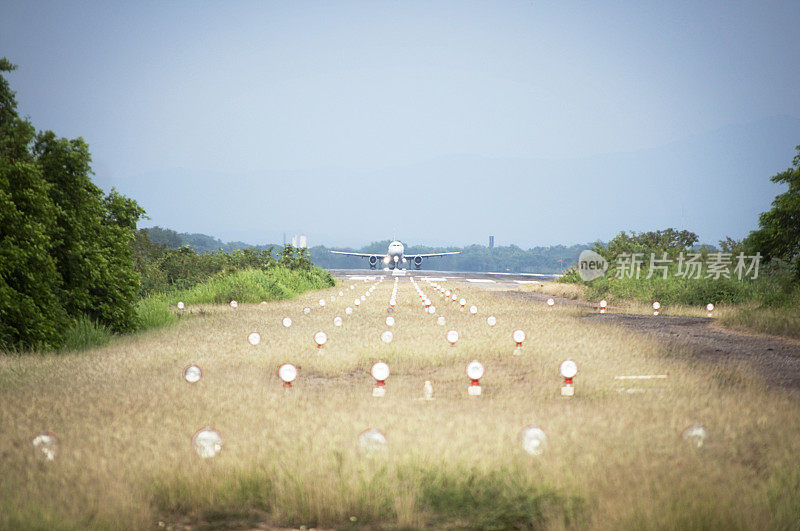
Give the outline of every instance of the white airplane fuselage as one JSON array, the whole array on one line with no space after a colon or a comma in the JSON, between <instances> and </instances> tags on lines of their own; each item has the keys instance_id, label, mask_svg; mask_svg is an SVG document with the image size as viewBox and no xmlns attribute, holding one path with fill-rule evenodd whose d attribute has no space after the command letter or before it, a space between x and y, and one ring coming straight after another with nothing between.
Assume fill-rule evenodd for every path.
<instances>
[{"instance_id":1,"label":"white airplane fuselage","mask_svg":"<svg viewBox=\"0 0 800 531\"><path fill-rule=\"evenodd\" d=\"M388 247L387 254L383 261L388 266L393 269L406 261L404 257L404 247L402 243L398 241L392 241Z\"/></svg>"}]
</instances>

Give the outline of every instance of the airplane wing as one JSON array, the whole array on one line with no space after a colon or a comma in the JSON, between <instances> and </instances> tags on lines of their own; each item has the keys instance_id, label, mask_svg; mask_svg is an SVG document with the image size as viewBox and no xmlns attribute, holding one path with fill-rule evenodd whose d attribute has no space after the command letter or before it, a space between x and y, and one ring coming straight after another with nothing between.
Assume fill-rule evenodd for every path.
<instances>
[{"instance_id":1,"label":"airplane wing","mask_svg":"<svg viewBox=\"0 0 800 531\"><path fill-rule=\"evenodd\" d=\"M350 252L336 251L332 250L329 252L336 254L369 258L374 256L380 258L386 255L379 253L375 253L371 254L367 253L360 253Z\"/></svg>"},{"instance_id":2,"label":"airplane wing","mask_svg":"<svg viewBox=\"0 0 800 531\"><path fill-rule=\"evenodd\" d=\"M459 254L462 252L460 250L455 252L443 252L439 253L421 254L403 254L406 259L412 260L417 257L423 258L434 257Z\"/></svg>"}]
</instances>

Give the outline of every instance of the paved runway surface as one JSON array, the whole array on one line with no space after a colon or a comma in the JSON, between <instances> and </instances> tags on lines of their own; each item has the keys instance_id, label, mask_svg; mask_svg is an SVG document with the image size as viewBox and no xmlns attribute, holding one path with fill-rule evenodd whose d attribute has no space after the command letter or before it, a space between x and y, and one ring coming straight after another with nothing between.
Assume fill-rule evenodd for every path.
<instances>
[{"instance_id":1,"label":"paved runway surface","mask_svg":"<svg viewBox=\"0 0 800 531\"><path fill-rule=\"evenodd\" d=\"M344 278L355 280L366 278L376 278L381 276L390 277L405 277L412 276L418 280L425 278L439 282L454 282L478 285L488 290L502 290L517 289L520 285L553 280L558 276L553 274L507 273L454 272L448 271L422 270L400 270L390 271L363 269L335 269L329 271L337 278Z\"/></svg>"}]
</instances>

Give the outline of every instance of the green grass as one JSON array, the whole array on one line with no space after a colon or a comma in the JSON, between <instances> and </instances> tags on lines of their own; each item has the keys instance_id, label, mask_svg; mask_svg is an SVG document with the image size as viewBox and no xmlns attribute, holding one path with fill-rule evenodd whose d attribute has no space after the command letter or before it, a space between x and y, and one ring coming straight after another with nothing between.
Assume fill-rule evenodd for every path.
<instances>
[{"instance_id":1,"label":"green grass","mask_svg":"<svg viewBox=\"0 0 800 531\"><path fill-rule=\"evenodd\" d=\"M397 519L395 501L397 490L413 495L416 501L413 510L427 527L458 523L466 527L481 529L540 529L552 524L556 527L574 526L585 520L586 503L579 496L567 496L550 487L531 480L529 475L513 469L479 470L464 466L449 466L444 463L423 467L410 463L390 471L385 464L378 462L361 468L353 485L342 485L345 490L355 489L348 497L351 507L339 508L324 524L342 527L356 527L390 521ZM273 513L271 524L287 526L317 526L319 517L308 510L304 489L299 487L291 476L253 463L250 467L214 471L204 470L192 477L170 473L152 483L150 490L152 502L168 520L181 516L208 523L218 522L247 524Z\"/></svg>"},{"instance_id":2,"label":"green grass","mask_svg":"<svg viewBox=\"0 0 800 531\"><path fill-rule=\"evenodd\" d=\"M180 313L175 309L178 302L183 301L187 306L203 304L227 304L234 299L240 303L256 303L289 299L310 290L326 288L335 285L335 281L327 271L317 267L306 270L292 270L278 265L265 270L252 269L221 275L191 288L148 296L138 303L137 308L141 330L168 325L178 321Z\"/></svg>"},{"instance_id":3,"label":"green grass","mask_svg":"<svg viewBox=\"0 0 800 531\"><path fill-rule=\"evenodd\" d=\"M800 339L800 311L796 308L780 308L759 307L755 308L739 308L735 311L727 314L721 318L721 324L733 328L749 330L757 332Z\"/></svg>"},{"instance_id":4,"label":"green grass","mask_svg":"<svg viewBox=\"0 0 800 531\"><path fill-rule=\"evenodd\" d=\"M113 332L109 329L86 316L80 316L64 334L64 341L61 351L68 351L85 350L91 348L98 347L107 344L114 336Z\"/></svg>"}]
</instances>

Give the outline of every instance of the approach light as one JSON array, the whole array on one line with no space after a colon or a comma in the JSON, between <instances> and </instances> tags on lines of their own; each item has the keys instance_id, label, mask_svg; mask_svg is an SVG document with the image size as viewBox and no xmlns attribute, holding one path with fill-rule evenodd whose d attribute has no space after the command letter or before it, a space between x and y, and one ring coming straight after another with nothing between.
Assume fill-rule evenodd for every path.
<instances>
[{"instance_id":1,"label":"approach light","mask_svg":"<svg viewBox=\"0 0 800 531\"><path fill-rule=\"evenodd\" d=\"M280 379L284 382L283 385L284 388L290 388L292 387L291 383L297 378L297 369L294 365L290 363L282 364L278 369L277 374Z\"/></svg>"},{"instance_id":2,"label":"approach light","mask_svg":"<svg viewBox=\"0 0 800 531\"><path fill-rule=\"evenodd\" d=\"M325 343L326 343L328 338L326 333L322 331L318 331L314 336L314 340L317 344L319 349L321 349Z\"/></svg>"},{"instance_id":3,"label":"approach light","mask_svg":"<svg viewBox=\"0 0 800 531\"><path fill-rule=\"evenodd\" d=\"M251 332L248 336L248 342L252 345L254 346L259 344L261 339L261 337L259 333L255 332Z\"/></svg>"},{"instance_id":4,"label":"approach light","mask_svg":"<svg viewBox=\"0 0 800 531\"><path fill-rule=\"evenodd\" d=\"M179 301L177 304L177 308L180 310L184 310L185 306L184 302L183 301Z\"/></svg>"},{"instance_id":5,"label":"approach light","mask_svg":"<svg viewBox=\"0 0 800 531\"><path fill-rule=\"evenodd\" d=\"M555 304L555 302L553 298L548 298L546 302L549 307L552 308Z\"/></svg>"},{"instance_id":6,"label":"approach light","mask_svg":"<svg viewBox=\"0 0 800 531\"><path fill-rule=\"evenodd\" d=\"M340 290L338 293L339 297L343 297L344 293L343 295L343 291Z\"/></svg>"},{"instance_id":7,"label":"approach light","mask_svg":"<svg viewBox=\"0 0 800 531\"><path fill-rule=\"evenodd\" d=\"M380 335L382 341L387 344L391 342L393 338L393 335L391 331L387 330L383 332L382 331L381 337Z\"/></svg>"},{"instance_id":8,"label":"approach light","mask_svg":"<svg viewBox=\"0 0 800 531\"><path fill-rule=\"evenodd\" d=\"M390 307L394 308L396 305L396 301L393 297L393 299L390 299L389 303Z\"/></svg>"},{"instance_id":9,"label":"approach light","mask_svg":"<svg viewBox=\"0 0 800 531\"><path fill-rule=\"evenodd\" d=\"M713 312L715 308L714 304L710 303L706 305L706 309L708 313L708 317L712 317Z\"/></svg>"},{"instance_id":10,"label":"approach light","mask_svg":"<svg viewBox=\"0 0 800 531\"><path fill-rule=\"evenodd\" d=\"M515 341L517 348L522 347L522 343L525 341L526 337L525 333L523 330L519 329L514 331L512 336L514 341Z\"/></svg>"},{"instance_id":11,"label":"approach light","mask_svg":"<svg viewBox=\"0 0 800 531\"><path fill-rule=\"evenodd\" d=\"M304 307L303 310L303 314L308 315L309 315L311 311L310 307Z\"/></svg>"},{"instance_id":12,"label":"approach light","mask_svg":"<svg viewBox=\"0 0 800 531\"><path fill-rule=\"evenodd\" d=\"M385 320L387 326L394 326L395 322L395 318L392 316L387 316Z\"/></svg>"},{"instance_id":13,"label":"approach light","mask_svg":"<svg viewBox=\"0 0 800 531\"><path fill-rule=\"evenodd\" d=\"M478 360L474 360L468 364L466 368L466 374L472 380L468 390L469 395L473 396L477 396L481 395L481 388L479 380L484 374L484 367Z\"/></svg>"},{"instance_id":14,"label":"approach light","mask_svg":"<svg viewBox=\"0 0 800 531\"><path fill-rule=\"evenodd\" d=\"M437 319L437 324L442 326L446 324L446 321L444 316L439 316Z\"/></svg>"},{"instance_id":15,"label":"approach light","mask_svg":"<svg viewBox=\"0 0 800 531\"><path fill-rule=\"evenodd\" d=\"M355 299L354 302L355 307L358 308L360 306L361 300L359 299Z\"/></svg>"},{"instance_id":16,"label":"approach light","mask_svg":"<svg viewBox=\"0 0 800 531\"><path fill-rule=\"evenodd\" d=\"M223 442L221 437L217 431L210 427L204 427L196 432L192 438L192 445L194 449L200 457L205 459L214 457L221 451Z\"/></svg>"},{"instance_id":17,"label":"approach light","mask_svg":"<svg viewBox=\"0 0 800 531\"><path fill-rule=\"evenodd\" d=\"M435 314L436 310L435 306L431 305L427 310L431 315Z\"/></svg>"},{"instance_id":18,"label":"approach light","mask_svg":"<svg viewBox=\"0 0 800 531\"><path fill-rule=\"evenodd\" d=\"M359 447L362 452L368 457L377 453L385 451L387 446L387 440L381 431L375 428L370 428L360 433L358 437Z\"/></svg>"},{"instance_id":19,"label":"approach light","mask_svg":"<svg viewBox=\"0 0 800 531\"><path fill-rule=\"evenodd\" d=\"M231 308L238 308L238 302L236 300L232 300L230 303Z\"/></svg>"},{"instance_id":20,"label":"approach light","mask_svg":"<svg viewBox=\"0 0 800 531\"><path fill-rule=\"evenodd\" d=\"M487 317L487 324L491 327L495 326L497 322L497 320L495 316L491 315Z\"/></svg>"},{"instance_id":21,"label":"approach light","mask_svg":"<svg viewBox=\"0 0 800 531\"><path fill-rule=\"evenodd\" d=\"M200 367L196 365L192 364L184 368L183 375L184 379L189 383L195 383L199 381L202 377L202 371Z\"/></svg>"},{"instance_id":22,"label":"approach light","mask_svg":"<svg viewBox=\"0 0 800 531\"><path fill-rule=\"evenodd\" d=\"M361 301L365 301L366 300L366 296L365 295L361 295L360 299Z\"/></svg>"},{"instance_id":23,"label":"approach light","mask_svg":"<svg viewBox=\"0 0 800 531\"><path fill-rule=\"evenodd\" d=\"M450 290L446 290L445 292L445 296L450 298L451 294Z\"/></svg>"},{"instance_id":24,"label":"approach light","mask_svg":"<svg viewBox=\"0 0 800 531\"><path fill-rule=\"evenodd\" d=\"M600 308L600 313L605 313L607 308L607 302L604 298L603 300L601 300L599 304Z\"/></svg>"},{"instance_id":25,"label":"approach light","mask_svg":"<svg viewBox=\"0 0 800 531\"><path fill-rule=\"evenodd\" d=\"M58 438L51 432L42 432L35 437L32 441L32 445L38 458L47 461L53 461L58 451Z\"/></svg>"},{"instance_id":26,"label":"approach light","mask_svg":"<svg viewBox=\"0 0 800 531\"><path fill-rule=\"evenodd\" d=\"M372 376L376 381L376 386L373 390L373 397L383 397L385 394L385 382L390 374L389 366L384 362L376 362L371 368L370 372Z\"/></svg>"},{"instance_id":27,"label":"approach light","mask_svg":"<svg viewBox=\"0 0 800 531\"><path fill-rule=\"evenodd\" d=\"M351 315L353 311L353 310L350 306L346 307L345 312L346 315Z\"/></svg>"},{"instance_id":28,"label":"approach light","mask_svg":"<svg viewBox=\"0 0 800 531\"><path fill-rule=\"evenodd\" d=\"M459 302L460 305L462 309L464 309L466 304L466 300L463 298L461 298Z\"/></svg>"},{"instance_id":29,"label":"approach light","mask_svg":"<svg viewBox=\"0 0 800 531\"><path fill-rule=\"evenodd\" d=\"M454 302L458 301L457 300L457 297L455 293L454 292L451 296L451 300Z\"/></svg>"},{"instance_id":30,"label":"approach light","mask_svg":"<svg viewBox=\"0 0 800 531\"><path fill-rule=\"evenodd\" d=\"M354 285L350 285L349 289L352 290L356 287Z\"/></svg>"},{"instance_id":31,"label":"approach light","mask_svg":"<svg viewBox=\"0 0 800 531\"><path fill-rule=\"evenodd\" d=\"M574 396L574 392L573 379L578 371L578 365L573 359L566 359L560 364L559 371L564 380L564 384L561 389L561 396L569 397Z\"/></svg>"},{"instance_id":32,"label":"approach light","mask_svg":"<svg viewBox=\"0 0 800 531\"><path fill-rule=\"evenodd\" d=\"M658 301L654 301L656 302L653 302L652 306L654 313L652 314L657 316L661 307L661 305Z\"/></svg>"},{"instance_id":33,"label":"approach light","mask_svg":"<svg viewBox=\"0 0 800 531\"><path fill-rule=\"evenodd\" d=\"M547 437L544 431L536 426L531 425L522 429L520 433L520 437L523 449L530 455L541 455L546 447L547 441Z\"/></svg>"},{"instance_id":34,"label":"approach light","mask_svg":"<svg viewBox=\"0 0 800 531\"><path fill-rule=\"evenodd\" d=\"M326 304L326 303L325 299L320 299L319 302L319 306L324 308Z\"/></svg>"},{"instance_id":35,"label":"approach light","mask_svg":"<svg viewBox=\"0 0 800 531\"><path fill-rule=\"evenodd\" d=\"M292 323L292 319L291 318L287 316L288 317L284 317L282 321L283 326L287 328L291 327Z\"/></svg>"},{"instance_id":36,"label":"approach light","mask_svg":"<svg viewBox=\"0 0 800 531\"><path fill-rule=\"evenodd\" d=\"M424 400L429 401L434 399L433 396L433 387L431 382L429 381L425 381L424 386Z\"/></svg>"},{"instance_id":37,"label":"approach light","mask_svg":"<svg viewBox=\"0 0 800 531\"><path fill-rule=\"evenodd\" d=\"M700 424L693 424L685 429L682 434L683 439L692 445L698 448L702 447L708 434L706 428Z\"/></svg>"},{"instance_id":38,"label":"approach light","mask_svg":"<svg viewBox=\"0 0 800 531\"><path fill-rule=\"evenodd\" d=\"M476 306L474 305L472 305L469 310L471 315L475 316L477 314L478 310Z\"/></svg>"},{"instance_id":39,"label":"approach light","mask_svg":"<svg viewBox=\"0 0 800 531\"><path fill-rule=\"evenodd\" d=\"M449 343L450 343L451 347L455 345L459 338L459 336L458 331L450 329L446 334L446 338ZM439 318L442 319L442 317Z\"/></svg>"},{"instance_id":40,"label":"approach light","mask_svg":"<svg viewBox=\"0 0 800 531\"><path fill-rule=\"evenodd\" d=\"M338 316L336 316L333 321L334 325L337 327L343 326L342 325L342 318Z\"/></svg>"}]
</instances>

